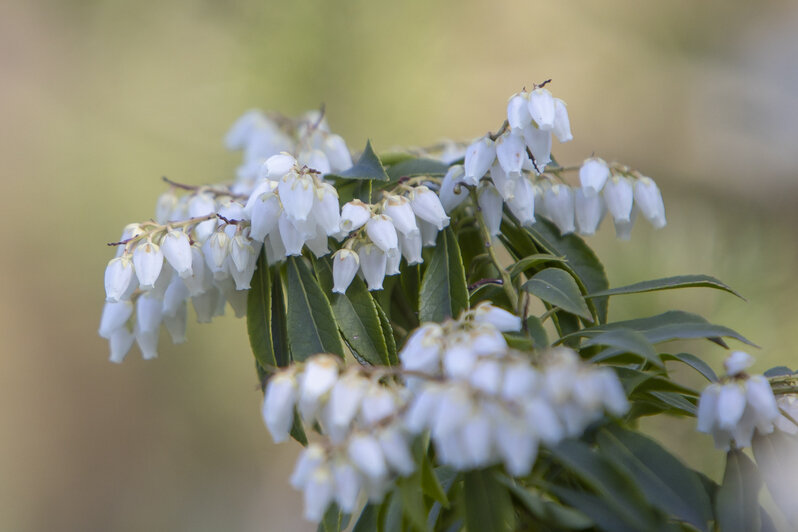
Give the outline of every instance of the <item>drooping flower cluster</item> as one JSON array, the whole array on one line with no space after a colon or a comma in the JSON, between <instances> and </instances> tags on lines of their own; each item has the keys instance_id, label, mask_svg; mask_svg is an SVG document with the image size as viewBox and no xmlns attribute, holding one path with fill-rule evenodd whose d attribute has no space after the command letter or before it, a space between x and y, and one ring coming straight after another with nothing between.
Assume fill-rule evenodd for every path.
<instances>
[{"instance_id":1,"label":"drooping flower cluster","mask_svg":"<svg viewBox=\"0 0 798 532\"><path fill-rule=\"evenodd\" d=\"M749 447L756 430L763 435L773 432L775 424L780 417L778 406L769 381L763 375L748 375L744 371L753 364L753 357L743 351L736 351L731 353L724 363L727 377L720 382L711 384L701 393L697 415L697 431L713 435L716 448L728 450L732 442L738 448Z\"/></svg>"},{"instance_id":2,"label":"drooping flower cluster","mask_svg":"<svg viewBox=\"0 0 798 532\"><path fill-rule=\"evenodd\" d=\"M463 471L501 463L514 476L528 473L535 461L539 444L554 445L563 438L579 436L589 424L601 418L605 410L619 416L629 409L625 393L614 371L585 363L568 348L557 348L540 355L533 365L529 355L511 350L501 332L521 330L520 318L485 302L444 324L427 323L411 334L400 354L401 368L373 368L353 367L342 369L340 358L321 354L277 373L268 382L263 407L263 418L275 441L285 441L293 425L295 408L305 426L319 425L326 439L321 443L311 443L301 454L290 482L305 493L305 518L317 522L333 500L346 512L353 508L361 490L373 501L381 499L395 477L411 474L417 466L409 448L413 438L429 430L439 462Z\"/></svg>"}]
</instances>

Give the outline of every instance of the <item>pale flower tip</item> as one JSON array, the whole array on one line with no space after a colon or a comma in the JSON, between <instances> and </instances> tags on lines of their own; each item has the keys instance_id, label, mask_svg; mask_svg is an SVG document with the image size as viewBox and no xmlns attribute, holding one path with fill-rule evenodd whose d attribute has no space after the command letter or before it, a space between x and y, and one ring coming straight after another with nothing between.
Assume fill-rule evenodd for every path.
<instances>
[{"instance_id":1,"label":"pale flower tip","mask_svg":"<svg viewBox=\"0 0 798 532\"><path fill-rule=\"evenodd\" d=\"M754 364L754 358L748 353L741 351L733 351L724 361L724 365L727 375L731 376L735 376L741 373Z\"/></svg>"}]
</instances>

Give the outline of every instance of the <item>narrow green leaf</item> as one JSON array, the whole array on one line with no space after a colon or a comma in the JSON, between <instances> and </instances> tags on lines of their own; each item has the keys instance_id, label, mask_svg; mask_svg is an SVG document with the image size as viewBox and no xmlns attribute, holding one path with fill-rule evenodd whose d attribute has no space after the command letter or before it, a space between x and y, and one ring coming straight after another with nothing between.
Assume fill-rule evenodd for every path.
<instances>
[{"instance_id":1,"label":"narrow green leaf","mask_svg":"<svg viewBox=\"0 0 798 532\"><path fill-rule=\"evenodd\" d=\"M525 229L532 237L542 250L554 255L563 256L567 259L566 266L573 271L584 287L586 293L595 293L609 288L609 283L603 265L590 247L579 237L573 234L560 236L558 229L548 221L540 219L532 226ZM599 323L606 323L608 314L608 297L599 297L589 300L587 305L595 307Z\"/></svg>"},{"instance_id":2,"label":"narrow green leaf","mask_svg":"<svg viewBox=\"0 0 798 532\"><path fill-rule=\"evenodd\" d=\"M600 530L616 532L640 532L648 529L642 528L634 521L630 522L628 517L613 510L604 499L586 492L567 488L560 486L551 486L550 489L552 493L569 505L578 510L595 522Z\"/></svg>"},{"instance_id":3,"label":"narrow green leaf","mask_svg":"<svg viewBox=\"0 0 798 532\"><path fill-rule=\"evenodd\" d=\"M761 482L756 466L742 451L734 450L728 452L723 481L716 495L716 518L721 532L759 532L761 526L760 511L758 498Z\"/></svg>"},{"instance_id":4,"label":"narrow green leaf","mask_svg":"<svg viewBox=\"0 0 798 532\"><path fill-rule=\"evenodd\" d=\"M398 490L401 499L403 515L415 530L424 532L427 528L427 513L422 492L419 488L419 475L413 475L408 477L403 477L397 480Z\"/></svg>"},{"instance_id":5,"label":"narrow green leaf","mask_svg":"<svg viewBox=\"0 0 798 532\"><path fill-rule=\"evenodd\" d=\"M271 328L271 334L277 366L284 367L291 363L291 356L287 328L287 314L285 302L285 296L282 278L284 267L274 267L271 282L272 295Z\"/></svg>"},{"instance_id":6,"label":"narrow green leaf","mask_svg":"<svg viewBox=\"0 0 798 532\"><path fill-rule=\"evenodd\" d=\"M593 526L593 521L577 510L563 506L551 500L545 499L537 493L518 484L515 480L504 475L499 475L498 480L509 489L512 496L518 500L532 515L543 522L559 529L576 530L583 530Z\"/></svg>"},{"instance_id":7,"label":"narrow green leaf","mask_svg":"<svg viewBox=\"0 0 798 532\"><path fill-rule=\"evenodd\" d=\"M536 316L528 316L525 323L527 332L533 343L534 349L543 349L549 346L549 342L547 333L540 319Z\"/></svg>"},{"instance_id":8,"label":"narrow green leaf","mask_svg":"<svg viewBox=\"0 0 798 532\"><path fill-rule=\"evenodd\" d=\"M566 258L544 253L543 253L541 254L534 254L526 257L514 263L510 269L510 276L514 279L520 274L537 265L549 262L567 262Z\"/></svg>"},{"instance_id":9,"label":"narrow green leaf","mask_svg":"<svg viewBox=\"0 0 798 532\"><path fill-rule=\"evenodd\" d=\"M464 489L463 493L466 529L470 531L486 531L497 532L514 530L515 524L515 517L512 503L507 488L499 482L491 470L473 470L464 474Z\"/></svg>"},{"instance_id":10,"label":"narrow green leaf","mask_svg":"<svg viewBox=\"0 0 798 532\"><path fill-rule=\"evenodd\" d=\"M523 289L541 299L570 313L581 317L588 321L593 321L590 312L574 279L568 272L558 268L547 268L537 273L522 286Z\"/></svg>"},{"instance_id":11,"label":"narrow green leaf","mask_svg":"<svg viewBox=\"0 0 798 532\"><path fill-rule=\"evenodd\" d=\"M405 532L403 525L403 513L401 493L395 491L387 497L380 510L380 514L378 520L378 526L377 530L383 532Z\"/></svg>"},{"instance_id":12,"label":"narrow green leaf","mask_svg":"<svg viewBox=\"0 0 798 532\"><path fill-rule=\"evenodd\" d=\"M363 152L359 159L352 167L345 171L334 174L326 174L325 178L341 178L348 179L369 180L388 181L389 178L379 158L373 149L369 139Z\"/></svg>"},{"instance_id":13,"label":"narrow green leaf","mask_svg":"<svg viewBox=\"0 0 798 532\"><path fill-rule=\"evenodd\" d=\"M343 357L344 352L343 347L331 306L314 276L302 257L289 257L287 261L286 286L287 320L287 328L292 357L296 361L302 361L317 353L331 353Z\"/></svg>"},{"instance_id":14,"label":"narrow green leaf","mask_svg":"<svg viewBox=\"0 0 798 532\"><path fill-rule=\"evenodd\" d=\"M798 438L776 429L773 433L764 436L758 432L754 436L752 447L755 459L767 487L778 507L794 529L798 529L798 505L796 505L796 484L798 477Z\"/></svg>"},{"instance_id":15,"label":"narrow green leaf","mask_svg":"<svg viewBox=\"0 0 798 532\"><path fill-rule=\"evenodd\" d=\"M382 309L379 304L375 304L383 334L383 338L385 339L386 343L389 365L398 365L397 347L393 329L388 318Z\"/></svg>"},{"instance_id":16,"label":"narrow green leaf","mask_svg":"<svg viewBox=\"0 0 798 532\"><path fill-rule=\"evenodd\" d=\"M677 360L693 368L711 382L717 382L718 378L713 369L705 362L696 356L689 353L679 353L675 354L661 354L660 356L663 361L670 360Z\"/></svg>"},{"instance_id":17,"label":"narrow green leaf","mask_svg":"<svg viewBox=\"0 0 798 532\"><path fill-rule=\"evenodd\" d=\"M351 532L372 532L378 529L377 522L379 509L379 505L370 503L365 506Z\"/></svg>"},{"instance_id":18,"label":"narrow green leaf","mask_svg":"<svg viewBox=\"0 0 798 532\"><path fill-rule=\"evenodd\" d=\"M444 175L450 166L437 160L424 158L409 158L396 163L390 166L387 170L387 174L393 182L403 177L410 177L422 175Z\"/></svg>"},{"instance_id":19,"label":"narrow green leaf","mask_svg":"<svg viewBox=\"0 0 798 532\"><path fill-rule=\"evenodd\" d=\"M585 298L591 298L627 294L631 294L694 287L707 287L725 291L738 297L744 299L740 294L728 286L712 276L698 274L696 275L688 275L676 276L640 282L624 286L592 293L588 294Z\"/></svg>"},{"instance_id":20,"label":"narrow green leaf","mask_svg":"<svg viewBox=\"0 0 798 532\"><path fill-rule=\"evenodd\" d=\"M649 394L654 397L673 408L685 414L695 416L697 413L697 408L695 404L690 402L681 393L662 391L650 391Z\"/></svg>"},{"instance_id":21,"label":"narrow green leaf","mask_svg":"<svg viewBox=\"0 0 798 532\"><path fill-rule=\"evenodd\" d=\"M247 327L250 344L256 360L262 368L269 368L278 366L274 350L271 321L272 301L270 272L264 249L257 260L256 270L253 275L247 301Z\"/></svg>"},{"instance_id":22,"label":"narrow green leaf","mask_svg":"<svg viewBox=\"0 0 798 532\"><path fill-rule=\"evenodd\" d=\"M590 359L594 362L598 362L610 358L606 353L611 353L615 354L617 350L632 353L638 355L658 367L665 367L658 355L643 333L630 329L615 329L594 336L582 343L582 347L589 347L595 345L602 345L617 348L614 350L605 350Z\"/></svg>"},{"instance_id":23,"label":"narrow green leaf","mask_svg":"<svg viewBox=\"0 0 798 532\"><path fill-rule=\"evenodd\" d=\"M708 524L713 518L711 501L698 476L657 443L639 433L614 426L600 430L597 439L600 452L619 466L635 481L650 503L679 520L688 522L700 530L708 530Z\"/></svg>"},{"instance_id":24,"label":"narrow green leaf","mask_svg":"<svg viewBox=\"0 0 798 532\"><path fill-rule=\"evenodd\" d=\"M322 521L318 524L317 532L340 532L342 526L341 513L337 505L333 503L329 506L324 515Z\"/></svg>"},{"instance_id":25,"label":"narrow green leaf","mask_svg":"<svg viewBox=\"0 0 798 532\"><path fill-rule=\"evenodd\" d=\"M433 321L440 322L449 317L456 317L463 310L468 307L469 298L464 269L458 244L450 226L439 233L436 247L423 275L419 297L419 318L421 322Z\"/></svg>"},{"instance_id":26,"label":"narrow green leaf","mask_svg":"<svg viewBox=\"0 0 798 532\"><path fill-rule=\"evenodd\" d=\"M422 492L445 507L449 506L448 498L444 489L436 474L428 455L423 453L421 469L421 486Z\"/></svg>"}]
</instances>

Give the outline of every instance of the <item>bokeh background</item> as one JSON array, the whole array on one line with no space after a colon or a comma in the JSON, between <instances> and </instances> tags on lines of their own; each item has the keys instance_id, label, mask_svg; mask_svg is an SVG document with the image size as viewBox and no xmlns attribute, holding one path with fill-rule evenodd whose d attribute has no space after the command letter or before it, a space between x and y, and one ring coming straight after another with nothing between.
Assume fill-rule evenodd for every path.
<instances>
[{"instance_id":1,"label":"bokeh background","mask_svg":"<svg viewBox=\"0 0 798 532\"><path fill-rule=\"evenodd\" d=\"M370 137L378 149L432 143L443 137L469 139L499 126L507 97L525 85L553 77L551 90L568 103L575 140L555 150L561 162L578 162L593 152L637 167L658 181L667 203L669 226L656 233L640 222L630 242L616 242L608 225L591 241L606 264L613 285L680 273L709 273L746 294L748 303L709 290L618 298L611 311L618 317L682 307L739 330L761 345L757 370L781 363L798 367L795 350L798 195L798 4L787 0L726 0L643 2L633 0L495 1L231 1L7 0L0 3L0 209L0 530L196 530L311 530L298 518L301 498L286 485L296 451L293 445L273 446L260 420L258 391L243 321L227 317L207 326L190 325L188 344L173 346L164 340L159 360L143 363L135 351L121 367L107 363L106 343L96 335L103 298L102 273L112 252L103 244L117 238L124 224L152 217L162 174L183 182L202 183L230 178L238 157L223 150L220 137L239 114L252 106L295 113L326 103L330 125L357 150ZM692 464L718 479L722 459L687 420L643 425ZM689 345L718 369L724 354L721 349L706 343Z\"/></svg>"}]
</instances>

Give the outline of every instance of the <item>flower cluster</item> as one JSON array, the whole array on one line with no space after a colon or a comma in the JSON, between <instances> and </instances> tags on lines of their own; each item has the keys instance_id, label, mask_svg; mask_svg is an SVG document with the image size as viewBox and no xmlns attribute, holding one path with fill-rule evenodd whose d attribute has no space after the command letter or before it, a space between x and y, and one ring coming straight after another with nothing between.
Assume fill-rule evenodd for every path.
<instances>
[{"instance_id":1,"label":"flower cluster","mask_svg":"<svg viewBox=\"0 0 798 532\"><path fill-rule=\"evenodd\" d=\"M617 416L628 411L627 397L614 371L584 363L572 349L558 348L541 354L533 365L528 354L512 351L501 332L521 330L521 319L506 311L485 302L442 324L427 323L411 334L400 354L401 368L342 368L340 359L331 355L318 355L275 374L268 382L263 407L263 418L276 443L286 440L294 423L295 410L306 426L319 426L325 437L322 443L312 443L301 453L290 482L305 495L305 518L317 522L333 500L347 513L353 509L362 490L373 502L381 499L395 477L411 474L417 466L409 448L413 438L429 430L439 462L462 471L502 463L513 476L528 474L535 461L539 444L553 445L564 438L579 436L589 424L599 419L606 410Z\"/></svg>"},{"instance_id":2,"label":"flower cluster","mask_svg":"<svg viewBox=\"0 0 798 532\"><path fill-rule=\"evenodd\" d=\"M731 353L724 363L727 376L722 382L710 384L702 393L699 402L697 416L697 430L704 433L712 434L717 448L728 450L732 442L739 448L750 446L755 430L762 434L768 434L774 431L774 425L780 418L779 408L769 382L763 375L749 375L744 372L753 362L753 357L743 351L736 351Z\"/></svg>"},{"instance_id":3,"label":"flower cluster","mask_svg":"<svg viewBox=\"0 0 798 532\"><path fill-rule=\"evenodd\" d=\"M422 262L422 246L431 246L435 244L438 232L449 225L449 219L437 194L423 184L414 185L402 184L391 192L386 192L382 201L376 204L367 204L359 200L350 201L343 206L341 214L341 232L349 234L347 241L333 256L334 292L344 293L353 280L356 273L360 272L366 280L369 290L380 290L385 276L398 275L402 256L410 266Z\"/></svg>"}]
</instances>

